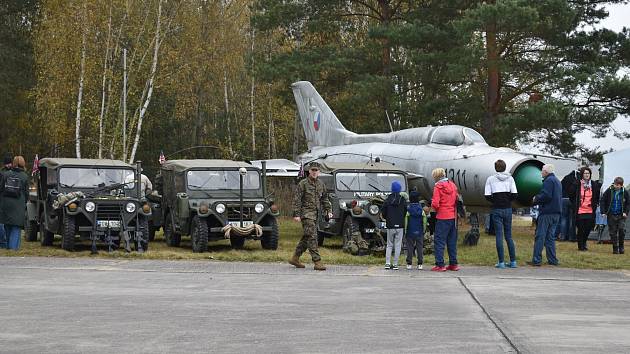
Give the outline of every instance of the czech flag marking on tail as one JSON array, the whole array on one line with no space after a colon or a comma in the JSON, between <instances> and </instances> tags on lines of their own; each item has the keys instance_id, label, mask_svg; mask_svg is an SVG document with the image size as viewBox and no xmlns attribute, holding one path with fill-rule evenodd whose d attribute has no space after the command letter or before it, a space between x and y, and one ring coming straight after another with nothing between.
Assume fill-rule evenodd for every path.
<instances>
[{"instance_id":1,"label":"czech flag marking on tail","mask_svg":"<svg viewBox=\"0 0 630 354\"><path fill-rule=\"evenodd\" d=\"M314 116L313 125L315 130L318 131L320 127L321 121L321 114L320 112L316 112Z\"/></svg>"}]
</instances>

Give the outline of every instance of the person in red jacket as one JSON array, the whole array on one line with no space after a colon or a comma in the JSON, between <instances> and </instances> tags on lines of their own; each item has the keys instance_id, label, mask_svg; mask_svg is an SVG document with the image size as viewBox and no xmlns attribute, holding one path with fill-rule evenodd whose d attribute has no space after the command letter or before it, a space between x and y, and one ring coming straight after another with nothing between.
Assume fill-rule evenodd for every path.
<instances>
[{"instance_id":1,"label":"person in red jacket","mask_svg":"<svg viewBox=\"0 0 630 354\"><path fill-rule=\"evenodd\" d=\"M456 185L446 177L445 169L441 168L437 168L432 171L432 176L435 182L431 206L436 212L436 221L434 241L434 249L436 264L431 270L440 272L448 270L457 271L460 269L457 261L457 241L456 206L458 193ZM444 257L443 258L445 243L447 248L449 259L449 266L445 268Z\"/></svg>"}]
</instances>

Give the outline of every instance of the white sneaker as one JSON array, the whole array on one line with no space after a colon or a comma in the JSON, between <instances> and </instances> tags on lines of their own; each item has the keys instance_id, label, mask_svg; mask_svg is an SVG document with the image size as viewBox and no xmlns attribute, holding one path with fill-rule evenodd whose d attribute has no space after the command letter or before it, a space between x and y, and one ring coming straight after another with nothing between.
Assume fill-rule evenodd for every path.
<instances>
[{"instance_id":1,"label":"white sneaker","mask_svg":"<svg viewBox=\"0 0 630 354\"><path fill-rule=\"evenodd\" d=\"M411 270L412 269L412 265L407 265L406 268L407 270Z\"/></svg>"},{"instance_id":2,"label":"white sneaker","mask_svg":"<svg viewBox=\"0 0 630 354\"><path fill-rule=\"evenodd\" d=\"M423 270L423 265L421 264L420 263L417 267L418 270Z\"/></svg>"},{"instance_id":3,"label":"white sneaker","mask_svg":"<svg viewBox=\"0 0 630 354\"><path fill-rule=\"evenodd\" d=\"M385 264L385 267L384 268L388 270L391 269L391 265L389 264Z\"/></svg>"}]
</instances>

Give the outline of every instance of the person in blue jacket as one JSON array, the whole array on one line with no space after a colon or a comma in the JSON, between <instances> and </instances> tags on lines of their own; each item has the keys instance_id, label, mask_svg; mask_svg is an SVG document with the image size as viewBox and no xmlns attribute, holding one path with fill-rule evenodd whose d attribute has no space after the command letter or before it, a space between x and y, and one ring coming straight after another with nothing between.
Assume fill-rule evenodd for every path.
<instances>
[{"instance_id":1,"label":"person in blue jacket","mask_svg":"<svg viewBox=\"0 0 630 354\"><path fill-rule=\"evenodd\" d=\"M417 270L423 270L423 249L424 233L426 218L424 214L423 207L419 202L420 194L416 191L412 191L410 194L410 203L407 207L406 234L406 256L407 270L411 270L415 250L417 257Z\"/></svg>"},{"instance_id":2,"label":"person in blue jacket","mask_svg":"<svg viewBox=\"0 0 630 354\"><path fill-rule=\"evenodd\" d=\"M542 169L541 174L543 178L543 184L541 192L533 198L533 204L539 205L539 212L532 261L528 263L533 266L540 266L542 262L542 250L544 244L548 264L556 266L560 263L556 257L554 232L559 223L562 206L562 187L560 182L554 173L554 166L550 164L545 164Z\"/></svg>"}]
</instances>

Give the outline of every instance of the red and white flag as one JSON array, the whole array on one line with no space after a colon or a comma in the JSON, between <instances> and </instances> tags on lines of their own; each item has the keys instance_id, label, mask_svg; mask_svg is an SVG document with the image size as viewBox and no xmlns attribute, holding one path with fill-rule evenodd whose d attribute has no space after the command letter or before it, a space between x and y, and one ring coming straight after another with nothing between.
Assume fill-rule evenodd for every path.
<instances>
[{"instance_id":1,"label":"red and white flag","mask_svg":"<svg viewBox=\"0 0 630 354\"><path fill-rule=\"evenodd\" d=\"M159 159L159 163L162 164L166 162L166 159L163 153L163 151L161 151L160 154Z\"/></svg>"}]
</instances>

